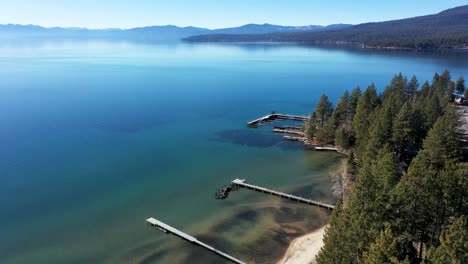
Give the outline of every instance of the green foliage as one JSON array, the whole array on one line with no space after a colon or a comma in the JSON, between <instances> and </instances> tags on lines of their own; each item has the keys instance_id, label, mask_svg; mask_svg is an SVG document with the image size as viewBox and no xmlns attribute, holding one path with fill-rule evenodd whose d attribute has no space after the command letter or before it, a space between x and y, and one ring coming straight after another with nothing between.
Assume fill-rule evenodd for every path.
<instances>
[{"instance_id":1,"label":"green foliage","mask_svg":"<svg viewBox=\"0 0 468 264\"><path fill-rule=\"evenodd\" d=\"M456 83L456 88L455 86L456 91L460 93L461 94L463 94L464 93L466 88L465 85L465 81L463 77L464 76L460 76Z\"/></svg>"},{"instance_id":2,"label":"green foliage","mask_svg":"<svg viewBox=\"0 0 468 264\"><path fill-rule=\"evenodd\" d=\"M322 249L319 263L356 263L365 251L366 252L378 236L390 212L386 206L390 199L389 192L398 181L400 174L397 167L396 156L386 148L383 148L371 164L360 169L354 190L351 194L348 207L338 215L331 219L326 235L333 242L328 243L325 239L325 245ZM337 253L339 262L335 262Z\"/></svg>"},{"instance_id":3,"label":"green foliage","mask_svg":"<svg viewBox=\"0 0 468 264\"><path fill-rule=\"evenodd\" d=\"M447 96L456 85L452 82L450 72L445 71L441 74L434 74L432 86L425 82L419 91L416 76L409 81L401 74L396 75L381 96L377 95L374 85L370 86L359 98L351 126L347 127L345 106L352 108L353 96L345 93L329 121L336 130L336 144L352 148L352 156L348 158L355 176L353 188L345 207L340 206L331 219L330 224L325 236L325 244L318 256L318 263L421 263L427 254L427 263L466 263L466 240L458 239L466 236L466 216L468 212L468 163L460 163L461 155L457 133L458 125L458 118L455 107L448 102ZM452 223L455 218L464 218L464 229ZM348 141L352 132L355 136L356 142ZM450 231L444 232L451 225Z\"/></svg>"},{"instance_id":4,"label":"green foliage","mask_svg":"<svg viewBox=\"0 0 468 264\"><path fill-rule=\"evenodd\" d=\"M315 112L318 119L319 124L320 128L323 128L327 122L328 118L330 117L333 112L333 109L332 104L329 100L327 95L322 95L316 107Z\"/></svg>"},{"instance_id":5,"label":"green foliage","mask_svg":"<svg viewBox=\"0 0 468 264\"><path fill-rule=\"evenodd\" d=\"M428 253L428 257L426 263L431 263L438 264L436 263L459 264L468 263L468 222L464 216L457 219L450 227L445 234L442 234L440 238L440 246L431 249Z\"/></svg>"},{"instance_id":6,"label":"green foliage","mask_svg":"<svg viewBox=\"0 0 468 264\"><path fill-rule=\"evenodd\" d=\"M372 113L379 103L376 90L374 84L371 84L365 91L362 95L357 104L356 112L353 119L353 125L355 133L356 141L356 145L364 145L368 135L370 126L372 122Z\"/></svg>"},{"instance_id":7,"label":"green foliage","mask_svg":"<svg viewBox=\"0 0 468 264\"><path fill-rule=\"evenodd\" d=\"M403 260L399 260L397 257L403 255L404 250L399 240L393 236L391 229L388 226L380 235L378 239L372 244L369 251L364 253L364 255L360 262L360 263L365 264L410 264L409 260L406 258Z\"/></svg>"},{"instance_id":8,"label":"green foliage","mask_svg":"<svg viewBox=\"0 0 468 264\"><path fill-rule=\"evenodd\" d=\"M405 89L405 96L409 97L409 98L413 97L416 93L419 87L419 83L416 76L413 76L410 81L407 85Z\"/></svg>"},{"instance_id":9,"label":"green foliage","mask_svg":"<svg viewBox=\"0 0 468 264\"><path fill-rule=\"evenodd\" d=\"M413 134L412 133L413 129L412 125L413 117L413 113L410 102L406 102L401 109L395 118L393 126L392 137L392 141L394 145L396 150L400 153L404 150L410 147L410 145L415 143L413 137L412 139Z\"/></svg>"}]
</instances>

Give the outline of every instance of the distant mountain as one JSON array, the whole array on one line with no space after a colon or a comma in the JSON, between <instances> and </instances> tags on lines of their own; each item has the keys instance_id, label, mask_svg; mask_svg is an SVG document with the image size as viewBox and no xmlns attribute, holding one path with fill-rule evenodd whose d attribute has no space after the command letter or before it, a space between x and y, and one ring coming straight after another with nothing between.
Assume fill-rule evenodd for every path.
<instances>
[{"instance_id":1,"label":"distant mountain","mask_svg":"<svg viewBox=\"0 0 468 264\"><path fill-rule=\"evenodd\" d=\"M344 28L352 26L348 24L340 24L325 26L314 25L304 26L284 26L268 24L248 24L240 27L230 28L212 30L207 34L265 34L269 33L292 32L309 32L325 30L331 29Z\"/></svg>"},{"instance_id":2,"label":"distant mountain","mask_svg":"<svg viewBox=\"0 0 468 264\"><path fill-rule=\"evenodd\" d=\"M217 29L212 30L204 28L192 27L179 27L171 25L163 26L152 26L127 29L104 29L94 30L83 28L63 28L57 27L53 28L49 28L33 25L19 25L10 24L6 25L0 25L0 37L75 37L134 38L138 38L162 40L179 40L190 36L212 34L262 34L282 32L308 32L350 27L352 25L341 24L326 26L318 26L314 25L306 26L285 26L266 24L248 24L240 27Z\"/></svg>"},{"instance_id":3,"label":"distant mountain","mask_svg":"<svg viewBox=\"0 0 468 264\"><path fill-rule=\"evenodd\" d=\"M405 19L374 23L366 23L348 27L317 31L293 32L279 32L263 34L214 34L189 37L185 41L198 42L263 42L267 41L278 42L291 42L333 44L358 44L364 47L408 48L453 48L468 47L468 5L446 10L437 14Z\"/></svg>"}]
</instances>

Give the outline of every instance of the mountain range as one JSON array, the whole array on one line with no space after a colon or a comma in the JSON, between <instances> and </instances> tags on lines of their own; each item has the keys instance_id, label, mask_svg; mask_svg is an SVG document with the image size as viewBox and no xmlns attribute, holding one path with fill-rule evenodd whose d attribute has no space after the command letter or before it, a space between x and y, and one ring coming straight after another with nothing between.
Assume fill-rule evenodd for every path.
<instances>
[{"instance_id":1,"label":"mountain range","mask_svg":"<svg viewBox=\"0 0 468 264\"><path fill-rule=\"evenodd\" d=\"M382 22L366 23L356 25L344 24L337 24L325 26L312 25L306 26L286 26L267 24L249 24L238 27L229 28L213 29L194 27L180 27L171 25L163 26L153 26L125 29L112 29L63 28L57 27L48 28L34 25L16 25L12 24L0 25L0 39L9 38L101 38L124 39L143 41L178 41L182 39L189 42L292 42L314 44L341 45L356 45L366 48L400 48L423 49L446 48L468 48L468 4L443 11L437 14L416 17Z\"/></svg>"},{"instance_id":2,"label":"mountain range","mask_svg":"<svg viewBox=\"0 0 468 264\"><path fill-rule=\"evenodd\" d=\"M195 36L184 39L191 42L295 42L317 44L353 44L369 48L414 48L418 49L441 48L468 48L468 5L458 7L446 10L437 14L404 19L373 23L367 23L324 31L284 32L278 32L262 34L215 34Z\"/></svg>"},{"instance_id":3,"label":"mountain range","mask_svg":"<svg viewBox=\"0 0 468 264\"><path fill-rule=\"evenodd\" d=\"M286 26L267 24L249 24L238 27L217 29L211 29L195 27L179 27L171 25L163 26L152 26L127 29L97 29L75 28L66 28L56 27L48 28L35 25L24 25L9 24L5 25L0 25L0 37L88 37L96 38L100 37L109 38L142 38L160 40L179 40L190 36L212 34L266 34L275 33L298 32L314 32L341 29L352 26L347 24L338 24L326 26L313 25L305 26Z\"/></svg>"}]
</instances>

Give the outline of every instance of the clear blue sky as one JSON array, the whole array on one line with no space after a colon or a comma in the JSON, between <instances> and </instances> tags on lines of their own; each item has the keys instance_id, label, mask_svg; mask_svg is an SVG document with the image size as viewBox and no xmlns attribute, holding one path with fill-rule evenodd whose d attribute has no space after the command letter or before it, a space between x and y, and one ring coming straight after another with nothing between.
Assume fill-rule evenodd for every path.
<instances>
[{"instance_id":1,"label":"clear blue sky","mask_svg":"<svg viewBox=\"0 0 468 264\"><path fill-rule=\"evenodd\" d=\"M172 24L182 26L192 25L202 27L215 28L237 26L249 23L267 23L287 25L306 25L315 24L324 25L336 23L348 23L355 24L364 22L381 21L435 13L448 8L468 4L468 0L388 0L384 1L374 0L189 0L51 0L0 0L0 24L12 23L17 24L33 24L47 26L102 28L116 27L127 28L140 26Z\"/></svg>"}]
</instances>

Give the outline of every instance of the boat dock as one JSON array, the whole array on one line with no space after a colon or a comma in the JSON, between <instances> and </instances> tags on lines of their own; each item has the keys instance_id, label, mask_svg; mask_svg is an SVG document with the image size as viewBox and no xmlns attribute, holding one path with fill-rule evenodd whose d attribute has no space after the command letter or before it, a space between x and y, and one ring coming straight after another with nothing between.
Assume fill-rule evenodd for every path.
<instances>
[{"instance_id":1,"label":"boat dock","mask_svg":"<svg viewBox=\"0 0 468 264\"><path fill-rule=\"evenodd\" d=\"M288 141L296 141L305 142L307 139L303 136L288 136L286 135L282 137L284 138L284 139Z\"/></svg>"},{"instance_id":2,"label":"boat dock","mask_svg":"<svg viewBox=\"0 0 468 264\"><path fill-rule=\"evenodd\" d=\"M191 243L204 248L230 261L234 263L241 264L246 264L246 263L235 258L210 246L185 233L174 228L154 218L149 218L145 221L148 223L152 226L156 228L164 233L168 234L172 234L181 238Z\"/></svg>"},{"instance_id":3,"label":"boat dock","mask_svg":"<svg viewBox=\"0 0 468 264\"><path fill-rule=\"evenodd\" d=\"M303 132L301 127L289 126L284 126L276 127L276 125L273 129L273 132L278 133L282 133L298 135L304 137L305 135L305 133Z\"/></svg>"},{"instance_id":4,"label":"boat dock","mask_svg":"<svg viewBox=\"0 0 468 264\"><path fill-rule=\"evenodd\" d=\"M337 151L339 150L335 147L319 146L315 146L314 149L320 151Z\"/></svg>"},{"instance_id":5,"label":"boat dock","mask_svg":"<svg viewBox=\"0 0 468 264\"><path fill-rule=\"evenodd\" d=\"M283 114L275 113L271 113L271 114L261 117L247 123L249 127L250 126L254 126L252 127L258 126L264 123L271 122L277 119L286 120L304 121L308 121L310 117L305 116L295 115Z\"/></svg>"},{"instance_id":6,"label":"boat dock","mask_svg":"<svg viewBox=\"0 0 468 264\"><path fill-rule=\"evenodd\" d=\"M330 210L334 210L334 206L333 205L320 202L308 199L285 193L272 190L262 187L246 183L246 179L236 179L232 181L232 183L244 188L250 189L256 191L273 195L277 196L302 203L303 203L316 206Z\"/></svg>"}]
</instances>

